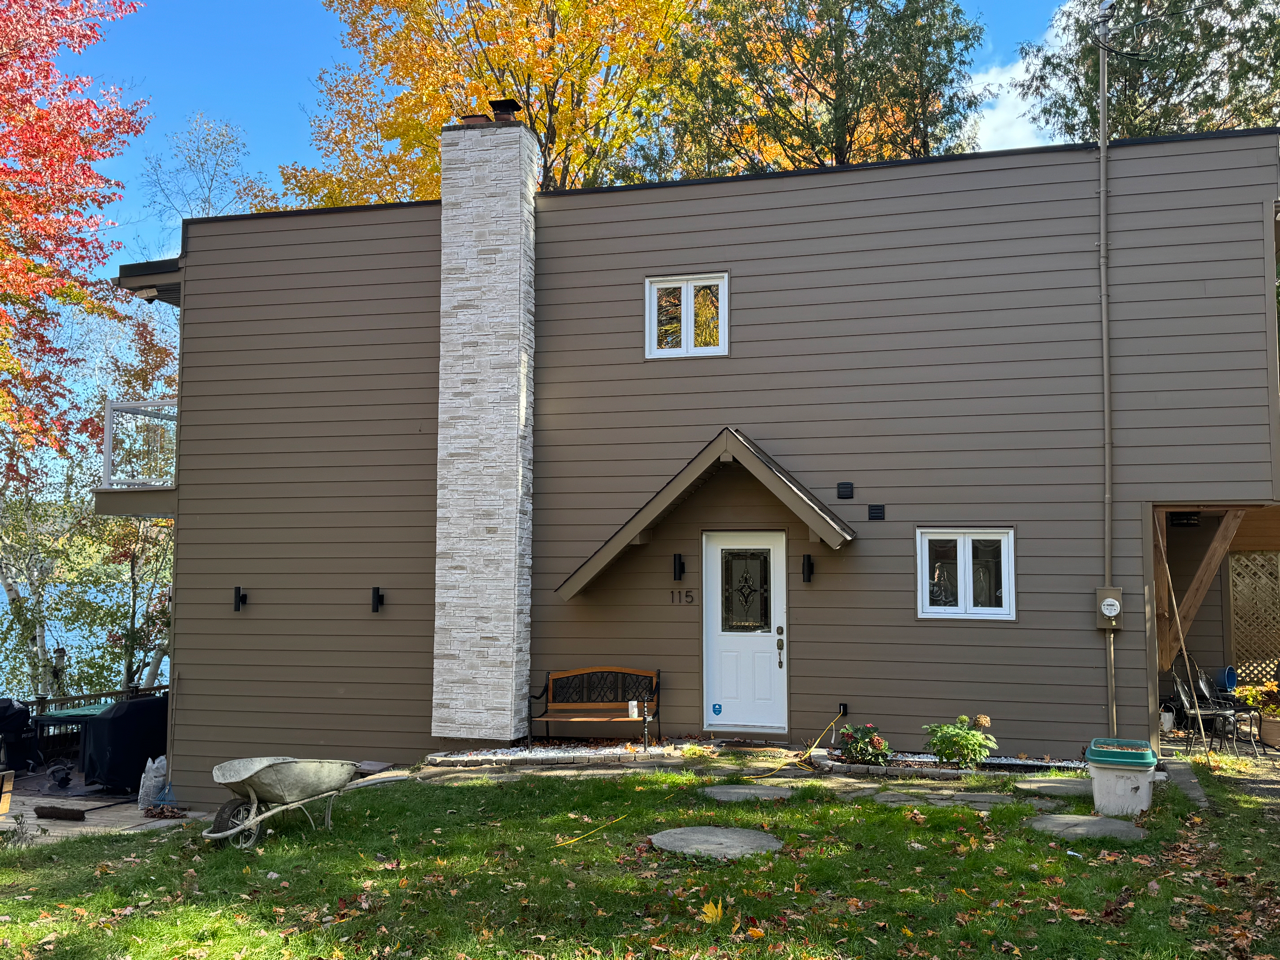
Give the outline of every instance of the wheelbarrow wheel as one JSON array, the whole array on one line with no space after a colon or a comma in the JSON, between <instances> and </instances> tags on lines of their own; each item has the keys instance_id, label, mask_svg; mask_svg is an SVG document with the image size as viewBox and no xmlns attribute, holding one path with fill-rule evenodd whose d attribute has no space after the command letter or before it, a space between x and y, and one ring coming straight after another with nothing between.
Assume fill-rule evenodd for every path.
<instances>
[{"instance_id":1,"label":"wheelbarrow wheel","mask_svg":"<svg viewBox=\"0 0 1280 960\"><path fill-rule=\"evenodd\" d=\"M215 815L212 832L221 833L235 828L249 820L252 806L249 800L242 798L235 798L223 804ZM215 842L217 846L229 845L244 850L252 848L260 839L263 827L261 821L256 824L230 836ZM265 812L265 805L259 805L259 813Z\"/></svg>"}]
</instances>

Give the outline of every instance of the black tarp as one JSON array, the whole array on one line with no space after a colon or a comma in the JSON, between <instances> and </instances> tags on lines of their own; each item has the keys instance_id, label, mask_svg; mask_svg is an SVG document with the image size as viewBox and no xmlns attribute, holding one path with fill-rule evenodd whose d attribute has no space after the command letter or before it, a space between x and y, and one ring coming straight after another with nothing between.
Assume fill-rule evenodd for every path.
<instances>
[{"instance_id":1,"label":"black tarp","mask_svg":"<svg viewBox=\"0 0 1280 960\"><path fill-rule=\"evenodd\" d=\"M0 734L19 733L27 729L30 725L30 711L26 704L20 701L9 698L0 698Z\"/></svg>"},{"instance_id":2,"label":"black tarp","mask_svg":"<svg viewBox=\"0 0 1280 960\"><path fill-rule=\"evenodd\" d=\"M84 723L82 764L86 784L100 784L110 790L131 792L137 790L148 760L158 758L165 754L167 737L168 694L159 697L151 696L118 702Z\"/></svg>"},{"instance_id":3,"label":"black tarp","mask_svg":"<svg viewBox=\"0 0 1280 960\"><path fill-rule=\"evenodd\" d=\"M35 729L30 725L30 710L23 702L9 698L0 698L0 752L4 755L0 769L11 769L25 771L40 762Z\"/></svg>"}]
</instances>

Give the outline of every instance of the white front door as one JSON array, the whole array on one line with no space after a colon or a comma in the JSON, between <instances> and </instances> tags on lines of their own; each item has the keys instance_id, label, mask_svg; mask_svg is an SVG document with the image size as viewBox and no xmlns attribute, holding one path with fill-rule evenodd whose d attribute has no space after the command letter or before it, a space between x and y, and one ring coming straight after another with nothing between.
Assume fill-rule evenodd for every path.
<instances>
[{"instance_id":1,"label":"white front door","mask_svg":"<svg viewBox=\"0 0 1280 960\"><path fill-rule=\"evenodd\" d=\"M787 671L785 534L781 532L708 532L703 535L704 728L779 733L787 732Z\"/></svg>"}]
</instances>

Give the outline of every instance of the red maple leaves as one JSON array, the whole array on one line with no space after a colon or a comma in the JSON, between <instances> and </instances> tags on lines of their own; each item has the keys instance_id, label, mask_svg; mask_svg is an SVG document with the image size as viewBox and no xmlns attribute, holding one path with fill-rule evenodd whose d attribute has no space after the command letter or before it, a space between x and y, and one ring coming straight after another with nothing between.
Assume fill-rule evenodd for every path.
<instances>
[{"instance_id":1,"label":"red maple leaves","mask_svg":"<svg viewBox=\"0 0 1280 960\"><path fill-rule=\"evenodd\" d=\"M128 139L141 133L148 119L141 115L142 103L123 104L114 88L91 94L92 78L64 75L55 64L56 56L80 52L100 39L103 24L134 12L140 4L120 0L0 0L0 420L12 468L13 452L44 447L60 450L77 438L94 439L97 420L86 415L65 374L83 361L67 343L67 311L80 309L92 316L116 318L120 295L106 281L92 277L117 246L102 238L103 208L119 197L120 184L95 171L93 164L121 153Z\"/></svg>"}]
</instances>

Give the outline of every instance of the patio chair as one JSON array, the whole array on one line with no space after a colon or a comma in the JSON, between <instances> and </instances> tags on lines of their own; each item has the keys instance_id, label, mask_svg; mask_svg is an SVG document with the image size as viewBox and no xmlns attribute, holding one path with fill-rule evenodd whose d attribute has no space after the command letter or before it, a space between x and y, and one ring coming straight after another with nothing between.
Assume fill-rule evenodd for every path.
<instances>
[{"instance_id":1,"label":"patio chair","mask_svg":"<svg viewBox=\"0 0 1280 960\"><path fill-rule=\"evenodd\" d=\"M1233 709L1204 702L1198 702L1193 696L1185 681L1174 672L1172 678L1176 693L1186 716L1186 722L1192 750L1197 739L1201 739L1202 745L1207 752L1212 752L1214 740L1221 740L1225 749L1229 734L1233 752L1239 753L1234 747L1235 735L1235 713ZM1207 735L1207 741L1201 737L1200 726L1196 719L1197 713L1197 705L1200 718L1211 729L1211 735Z\"/></svg>"},{"instance_id":2,"label":"patio chair","mask_svg":"<svg viewBox=\"0 0 1280 960\"><path fill-rule=\"evenodd\" d=\"M1198 677L1197 684L1199 691L1210 704L1219 709L1230 709L1233 713L1233 725L1236 737L1239 734L1239 718L1245 718L1248 728L1250 741L1255 758L1259 757L1257 733L1261 727L1261 711L1221 689L1213 678L1202 669L1197 668ZM1256 717L1258 724L1253 723Z\"/></svg>"}]
</instances>

